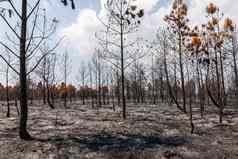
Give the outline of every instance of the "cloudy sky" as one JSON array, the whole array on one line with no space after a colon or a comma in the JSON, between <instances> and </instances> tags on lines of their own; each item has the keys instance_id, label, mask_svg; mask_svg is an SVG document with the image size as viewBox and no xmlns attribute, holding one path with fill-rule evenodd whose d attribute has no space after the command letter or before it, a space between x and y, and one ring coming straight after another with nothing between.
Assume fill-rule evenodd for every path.
<instances>
[{"instance_id":1,"label":"cloudy sky","mask_svg":"<svg viewBox=\"0 0 238 159\"><path fill-rule=\"evenodd\" d=\"M87 61L90 57L94 51L97 42L95 39L95 32L99 31L103 27L96 16L102 14L103 10L103 5L107 0L76 0L76 10L72 10L68 7L65 7L59 3L55 3L55 0L42 0L42 5L46 8L48 12L51 17L55 17L60 21L56 37L66 36L66 40L63 47L60 51L68 50L70 54L72 61L73 73L77 70L81 61ZM169 12L171 0L137 0L139 6L145 10L145 15L141 26L141 30L138 34L138 36L142 36L146 38L153 38L157 30L160 26L164 25L163 18ZM202 23L206 21L205 14L205 6L210 2L216 3L215 4L220 7L221 11L225 13L225 16L230 17L236 22L238 22L237 9L238 11L238 0L186 0L189 5L189 16L190 20L193 25ZM5 26L0 22L1 31ZM75 79L75 73L74 75L70 78Z\"/></svg>"},{"instance_id":2,"label":"cloudy sky","mask_svg":"<svg viewBox=\"0 0 238 159\"><path fill-rule=\"evenodd\" d=\"M64 23L64 27L60 28L60 32L66 34L69 40L72 47L78 51L81 56L87 55L94 51L94 33L99 30L102 26L98 20L97 16L103 10L102 7L106 0L78 0L78 10L71 17L70 13L65 16L60 16L61 21ZM138 0L139 6L145 9L146 15L144 18L142 26L142 31L145 37L153 37L150 35L148 36L147 34L154 34L156 30L159 26L163 25L163 17L169 12L170 4L170 0ZM187 0L189 5L189 11L190 19L192 24L198 24L202 23L206 21L205 17L205 13L204 13L206 5L210 2L217 4L225 14L225 16L229 16L237 22L238 22L237 9L238 11L238 0ZM65 21L65 17L68 17L69 20Z\"/></svg>"},{"instance_id":3,"label":"cloudy sky","mask_svg":"<svg viewBox=\"0 0 238 159\"><path fill-rule=\"evenodd\" d=\"M80 60L87 60L94 51L94 49L97 43L95 39L94 34L102 28L102 24L98 21L97 15L104 11L103 6L106 0L78 0L77 8L76 13L71 13L74 11L64 10L69 14L58 16L63 24L63 26L59 31L60 35L63 34L67 35L68 42L67 46L73 50L72 56L74 57L73 62L76 66ZM162 25L164 25L163 18L165 15L169 13L170 8L171 0L137 0L140 7L146 10L146 14L142 22L141 30L138 34L138 36L142 36L146 38L154 37L156 30ZM206 21L205 15L205 11L206 5L212 2L216 4L220 7L221 11L225 13L225 16L231 17L234 21L238 22L237 9L238 11L238 0L186 0L189 5L189 11L190 19L192 24L200 24ZM53 5L49 8L55 8Z\"/></svg>"}]
</instances>

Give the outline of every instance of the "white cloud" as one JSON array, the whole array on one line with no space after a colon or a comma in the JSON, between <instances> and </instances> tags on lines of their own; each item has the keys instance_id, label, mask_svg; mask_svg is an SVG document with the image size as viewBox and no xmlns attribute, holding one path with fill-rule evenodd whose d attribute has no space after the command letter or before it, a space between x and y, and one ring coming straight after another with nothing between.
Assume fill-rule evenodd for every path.
<instances>
[{"instance_id":1,"label":"white cloud","mask_svg":"<svg viewBox=\"0 0 238 159\"><path fill-rule=\"evenodd\" d=\"M190 1L189 12L189 17L191 21L191 24L198 24L205 23L206 21L206 15L205 11L206 7L209 3L213 3L219 7L221 12L225 14L224 15L225 17L229 17L233 19L236 23L238 22L238 18L236 15L238 8L238 1L236 0L192 0Z\"/></svg>"},{"instance_id":2,"label":"white cloud","mask_svg":"<svg viewBox=\"0 0 238 159\"><path fill-rule=\"evenodd\" d=\"M63 30L63 33L67 35L70 40L71 46L77 49L81 56L90 54L94 51L97 41L94 36L96 32L104 28L98 19L95 11L90 9L85 9L80 12L76 21L71 25ZM229 17L233 18L235 22L238 22L238 16L236 16L236 12L238 8L238 0L196 0L189 0L189 18L192 24L200 24L206 22L206 15L205 11L206 5L212 2L216 4L220 9L221 11L225 13L225 17L229 16ZM156 11L152 13L148 12L154 9L159 0L138 0L136 3L141 7L145 9L147 13L151 14L146 14L142 23L141 30L137 33L139 37L144 37L146 39L155 38L156 29L164 25L163 17L169 13L170 7L169 5L165 5L161 7ZM104 3L108 0L101 0L101 6L102 8L99 14L100 16L104 16Z\"/></svg>"},{"instance_id":3,"label":"white cloud","mask_svg":"<svg viewBox=\"0 0 238 159\"><path fill-rule=\"evenodd\" d=\"M68 42L66 43L66 47L71 47L75 49L80 52L80 56L88 55L93 53L95 46L96 48L97 41L95 38L95 32L97 32L103 29L103 27L101 23L98 19L95 11L91 9L85 9L80 11L76 21L69 26L63 29L63 30L59 33L67 36ZM157 18L159 18L159 15L146 15L144 19L145 19L144 26L142 26L143 30L140 34L142 36L146 35L150 35L152 32L152 30L155 31L155 26L156 28L158 24L157 22ZM150 11L155 6L158 1L159 0L139 0L136 2L138 6L146 10L146 11ZM101 0L101 10L99 14L100 17L104 15L105 15L104 4L105 4L107 0Z\"/></svg>"},{"instance_id":4,"label":"white cloud","mask_svg":"<svg viewBox=\"0 0 238 159\"><path fill-rule=\"evenodd\" d=\"M140 8L142 8L146 10L144 11L149 11L153 9L153 8L157 3L159 0L138 0L134 2L136 3L135 4Z\"/></svg>"},{"instance_id":5,"label":"white cloud","mask_svg":"<svg viewBox=\"0 0 238 159\"><path fill-rule=\"evenodd\" d=\"M85 10L81 10L77 19L76 22L75 22L68 27L62 30L61 34L65 35L67 40L66 47L76 47L80 53L82 55L80 56L89 54L93 52L96 45L95 32L99 31L101 26L101 24L96 15L96 13L94 10L90 9L83 9Z\"/></svg>"}]
</instances>

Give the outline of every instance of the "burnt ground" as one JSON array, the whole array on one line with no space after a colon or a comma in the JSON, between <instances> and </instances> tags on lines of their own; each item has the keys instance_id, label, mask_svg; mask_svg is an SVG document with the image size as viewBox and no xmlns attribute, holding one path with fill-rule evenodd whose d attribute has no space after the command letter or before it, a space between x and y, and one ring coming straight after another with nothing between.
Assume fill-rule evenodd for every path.
<instances>
[{"instance_id":1,"label":"burnt ground","mask_svg":"<svg viewBox=\"0 0 238 159\"><path fill-rule=\"evenodd\" d=\"M88 105L83 106L79 103L68 104L69 108L65 111L60 104L56 104L57 110L52 110L45 105L41 104L41 101L36 101L29 107L29 131L35 139L32 141L24 141L18 138L18 117L13 106L12 111L11 118L5 118L6 107L1 108L0 117L0 159L97 159L238 159L238 111L233 109L226 109L223 124L218 124L218 117L216 108L210 107L204 118L201 118L198 111L195 111L194 121L196 126L195 133L190 135L189 117L180 112L174 107L165 104L153 105L149 105L137 104L139 105L128 104L128 118L122 121L119 107L114 112L110 106L105 106L99 109L93 109Z\"/></svg>"}]
</instances>

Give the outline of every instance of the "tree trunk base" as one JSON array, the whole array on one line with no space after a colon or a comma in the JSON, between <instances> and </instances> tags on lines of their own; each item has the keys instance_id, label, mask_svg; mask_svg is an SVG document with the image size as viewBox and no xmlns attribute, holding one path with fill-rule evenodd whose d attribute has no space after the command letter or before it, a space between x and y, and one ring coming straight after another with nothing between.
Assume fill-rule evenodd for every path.
<instances>
[{"instance_id":1,"label":"tree trunk base","mask_svg":"<svg viewBox=\"0 0 238 159\"><path fill-rule=\"evenodd\" d=\"M29 141L33 140L33 139L30 134L29 134L27 130L21 131L20 129L19 134L20 138L24 140Z\"/></svg>"},{"instance_id":2,"label":"tree trunk base","mask_svg":"<svg viewBox=\"0 0 238 159\"><path fill-rule=\"evenodd\" d=\"M190 133L193 134L194 132L195 127L193 123L191 121L190 126L191 124L191 129Z\"/></svg>"}]
</instances>

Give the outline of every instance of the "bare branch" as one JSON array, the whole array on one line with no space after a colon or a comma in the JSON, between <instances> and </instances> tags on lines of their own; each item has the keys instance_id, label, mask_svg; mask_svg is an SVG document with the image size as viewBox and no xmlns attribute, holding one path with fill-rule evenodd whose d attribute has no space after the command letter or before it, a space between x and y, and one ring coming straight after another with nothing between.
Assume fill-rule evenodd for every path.
<instances>
[{"instance_id":1,"label":"bare branch","mask_svg":"<svg viewBox=\"0 0 238 159\"><path fill-rule=\"evenodd\" d=\"M10 50L10 54L11 53L18 58L20 58L16 53L5 44L4 43L0 41L0 44L5 47L9 52Z\"/></svg>"},{"instance_id":2,"label":"bare branch","mask_svg":"<svg viewBox=\"0 0 238 159\"><path fill-rule=\"evenodd\" d=\"M19 75L21 74L7 61L1 54L0 56L4 61L13 71Z\"/></svg>"},{"instance_id":3,"label":"bare branch","mask_svg":"<svg viewBox=\"0 0 238 159\"><path fill-rule=\"evenodd\" d=\"M17 43L12 39L10 37L7 33L8 32L5 32L6 38L12 43L17 46L21 45Z\"/></svg>"},{"instance_id":4,"label":"bare branch","mask_svg":"<svg viewBox=\"0 0 238 159\"><path fill-rule=\"evenodd\" d=\"M36 66L33 66L31 70L27 73L27 76L37 68L40 63L44 58L45 57L54 51L60 44L63 39L62 37L58 42L53 48L49 50L45 53L43 55L37 62L35 65Z\"/></svg>"},{"instance_id":5,"label":"bare branch","mask_svg":"<svg viewBox=\"0 0 238 159\"><path fill-rule=\"evenodd\" d=\"M13 28L4 16L0 13L0 15L4 21L12 31L17 37L19 40L20 38L19 34L13 29Z\"/></svg>"},{"instance_id":6,"label":"bare branch","mask_svg":"<svg viewBox=\"0 0 238 159\"><path fill-rule=\"evenodd\" d=\"M104 23L97 15L98 20L107 28L112 31L116 32L116 33L120 34L120 31L117 30Z\"/></svg>"},{"instance_id":7,"label":"bare branch","mask_svg":"<svg viewBox=\"0 0 238 159\"><path fill-rule=\"evenodd\" d=\"M12 2L12 0L8 0L8 1L15 12L20 19L22 19L22 17L19 12L18 12L16 8Z\"/></svg>"},{"instance_id":8,"label":"bare branch","mask_svg":"<svg viewBox=\"0 0 238 159\"><path fill-rule=\"evenodd\" d=\"M34 12L37 7L38 7L41 0L38 0L33 8L30 12L27 17L28 20L30 17Z\"/></svg>"},{"instance_id":9,"label":"bare branch","mask_svg":"<svg viewBox=\"0 0 238 159\"><path fill-rule=\"evenodd\" d=\"M44 40L48 38L48 36L44 38L43 38L35 45L34 49L30 51L30 53L25 57L28 58L34 54L37 49L39 49L40 46ZM57 44L58 46L59 44L59 43L65 38L63 37L62 37Z\"/></svg>"},{"instance_id":10,"label":"bare branch","mask_svg":"<svg viewBox=\"0 0 238 159\"><path fill-rule=\"evenodd\" d=\"M33 26L31 34L29 41L27 45L26 52L27 52L33 39L34 33L36 26L38 16L39 8L38 6L37 10L33 24Z\"/></svg>"},{"instance_id":11,"label":"bare branch","mask_svg":"<svg viewBox=\"0 0 238 159\"><path fill-rule=\"evenodd\" d=\"M49 55L49 53L45 53L37 62L34 67L31 68L29 72L27 72L27 76L35 70L43 59L48 55Z\"/></svg>"},{"instance_id":12,"label":"bare branch","mask_svg":"<svg viewBox=\"0 0 238 159\"><path fill-rule=\"evenodd\" d=\"M126 69L132 64L139 59L143 58L143 56L144 58L146 54L144 54L134 59L124 67L124 71Z\"/></svg>"},{"instance_id":13,"label":"bare branch","mask_svg":"<svg viewBox=\"0 0 238 159\"><path fill-rule=\"evenodd\" d=\"M108 62L118 69L121 69L119 65L118 67L118 65L114 63L110 60L106 58L102 57L102 59Z\"/></svg>"},{"instance_id":14,"label":"bare branch","mask_svg":"<svg viewBox=\"0 0 238 159\"><path fill-rule=\"evenodd\" d=\"M104 40L98 37L96 33L95 36L97 39L98 40L104 43L105 44L110 44L120 48L121 46L115 43L110 41Z\"/></svg>"}]
</instances>

